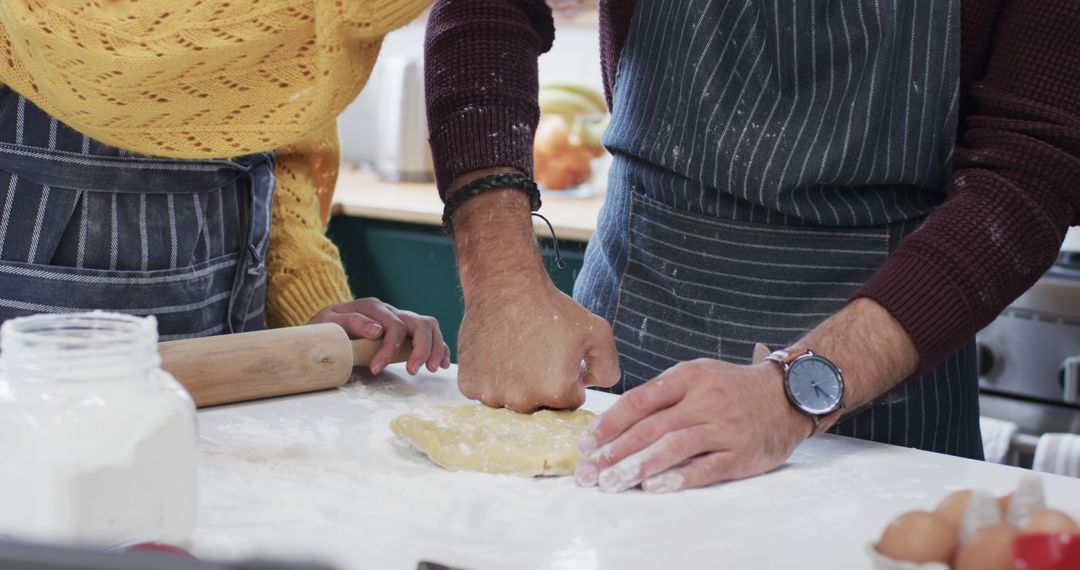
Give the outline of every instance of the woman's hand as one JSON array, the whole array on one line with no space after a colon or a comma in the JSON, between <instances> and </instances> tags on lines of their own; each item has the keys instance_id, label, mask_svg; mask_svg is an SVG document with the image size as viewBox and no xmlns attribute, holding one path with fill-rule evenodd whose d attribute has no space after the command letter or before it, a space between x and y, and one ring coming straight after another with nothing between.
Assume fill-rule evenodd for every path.
<instances>
[{"instance_id":1,"label":"woman's hand","mask_svg":"<svg viewBox=\"0 0 1080 570\"><path fill-rule=\"evenodd\" d=\"M412 338L413 349L407 361L408 374L416 374L424 364L431 373L440 368L448 368L450 351L444 340L436 319L396 308L375 298L368 297L328 307L314 316L308 324L335 323L341 326L351 338L383 339L383 347L372 357L370 369L373 374L379 374L397 353L406 338Z\"/></svg>"}]
</instances>

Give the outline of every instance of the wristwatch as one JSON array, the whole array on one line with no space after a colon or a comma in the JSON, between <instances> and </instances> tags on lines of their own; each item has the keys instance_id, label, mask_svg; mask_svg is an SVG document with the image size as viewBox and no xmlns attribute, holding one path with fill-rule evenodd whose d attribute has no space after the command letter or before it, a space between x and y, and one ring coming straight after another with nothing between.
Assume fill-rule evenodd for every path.
<instances>
[{"instance_id":1,"label":"wristwatch","mask_svg":"<svg viewBox=\"0 0 1080 570\"><path fill-rule=\"evenodd\" d=\"M780 365L784 372L784 385L788 400L797 410L810 417L814 423L814 435L818 433L822 421L842 414L845 409L843 401L844 393L843 371L829 360L806 349L790 351L779 349L765 358Z\"/></svg>"}]
</instances>

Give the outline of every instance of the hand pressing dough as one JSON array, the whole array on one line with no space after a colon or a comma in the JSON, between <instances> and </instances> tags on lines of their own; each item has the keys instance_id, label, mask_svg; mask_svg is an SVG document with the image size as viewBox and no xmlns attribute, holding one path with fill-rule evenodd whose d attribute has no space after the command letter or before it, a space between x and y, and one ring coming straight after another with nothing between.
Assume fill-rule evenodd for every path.
<instances>
[{"instance_id":1,"label":"hand pressing dough","mask_svg":"<svg viewBox=\"0 0 1080 570\"><path fill-rule=\"evenodd\" d=\"M531 414L522 414L506 409L498 409L479 404L454 406L436 406L396 417L390 424L391 429L425 454L435 463L448 469L532 476L555 476L571 474L580 458L575 439L596 415L586 410L566 411L541 410Z\"/></svg>"}]
</instances>

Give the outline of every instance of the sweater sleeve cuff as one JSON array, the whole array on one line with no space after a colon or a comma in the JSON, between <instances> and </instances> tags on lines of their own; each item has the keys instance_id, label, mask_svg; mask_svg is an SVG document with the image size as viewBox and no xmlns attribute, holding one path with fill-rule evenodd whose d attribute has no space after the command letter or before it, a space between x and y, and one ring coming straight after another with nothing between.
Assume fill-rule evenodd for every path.
<instances>
[{"instance_id":1,"label":"sweater sleeve cuff","mask_svg":"<svg viewBox=\"0 0 1080 570\"><path fill-rule=\"evenodd\" d=\"M327 307L353 300L343 269L339 266L314 266L304 268L296 273L278 276L275 283L271 283L272 294L268 294L267 319L269 327L297 326L305 324L315 315Z\"/></svg>"},{"instance_id":2,"label":"sweater sleeve cuff","mask_svg":"<svg viewBox=\"0 0 1080 570\"><path fill-rule=\"evenodd\" d=\"M972 311L966 304L960 287L951 280L949 273L916 254L901 251L893 254L871 280L854 293L852 299L869 298L881 305L897 320L911 338L920 358L918 375L928 372L962 346L957 344L955 339L963 337L965 343L971 335L957 335L956 327L973 321Z\"/></svg>"},{"instance_id":3,"label":"sweater sleeve cuff","mask_svg":"<svg viewBox=\"0 0 1080 570\"><path fill-rule=\"evenodd\" d=\"M437 124L432 124L430 139L437 184L441 195L445 196L446 188L455 178L472 171L496 167L516 168L531 177L533 164L532 147L535 128L538 121L539 111L536 105L519 104L507 106L474 106L443 116Z\"/></svg>"}]
</instances>

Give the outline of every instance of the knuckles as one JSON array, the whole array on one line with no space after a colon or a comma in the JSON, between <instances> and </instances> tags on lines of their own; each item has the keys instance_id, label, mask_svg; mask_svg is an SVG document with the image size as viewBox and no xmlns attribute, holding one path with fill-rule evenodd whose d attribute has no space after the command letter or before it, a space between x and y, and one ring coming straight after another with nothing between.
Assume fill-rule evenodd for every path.
<instances>
[{"instance_id":1,"label":"knuckles","mask_svg":"<svg viewBox=\"0 0 1080 570\"><path fill-rule=\"evenodd\" d=\"M651 395L648 390L642 389L635 389L625 393L620 400L625 402L627 407L634 412L639 413L643 413L648 409L651 399Z\"/></svg>"},{"instance_id":2,"label":"knuckles","mask_svg":"<svg viewBox=\"0 0 1080 570\"><path fill-rule=\"evenodd\" d=\"M688 458L691 454L691 446L688 437L681 432L668 435L662 439L662 444L664 452L669 455L682 459Z\"/></svg>"},{"instance_id":3,"label":"knuckles","mask_svg":"<svg viewBox=\"0 0 1080 570\"><path fill-rule=\"evenodd\" d=\"M474 400L481 400L483 393L481 388L477 383L470 381L466 378L459 376L458 386L460 391L466 398Z\"/></svg>"},{"instance_id":4,"label":"knuckles","mask_svg":"<svg viewBox=\"0 0 1080 570\"><path fill-rule=\"evenodd\" d=\"M556 382L548 381L541 385L536 387L533 393L536 399L543 405L560 408L570 407L579 399L572 389L564 386ZM584 400L584 394L581 394L580 399Z\"/></svg>"},{"instance_id":5,"label":"knuckles","mask_svg":"<svg viewBox=\"0 0 1080 570\"><path fill-rule=\"evenodd\" d=\"M434 318L429 316L418 317L418 329L430 331L434 331L439 329L438 321Z\"/></svg>"},{"instance_id":6,"label":"knuckles","mask_svg":"<svg viewBox=\"0 0 1080 570\"><path fill-rule=\"evenodd\" d=\"M719 376L722 372L723 366L718 366L718 361L706 358L697 359L685 362L685 374L691 377L695 380L699 380L703 378L714 377Z\"/></svg>"},{"instance_id":7,"label":"knuckles","mask_svg":"<svg viewBox=\"0 0 1080 570\"><path fill-rule=\"evenodd\" d=\"M502 403L503 406L513 411L521 413L527 413L535 409L536 405L531 399L523 396L516 395L504 399Z\"/></svg>"},{"instance_id":8,"label":"knuckles","mask_svg":"<svg viewBox=\"0 0 1080 570\"><path fill-rule=\"evenodd\" d=\"M638 444L645 446L657 441L664 435L666 430L656 420L648 420L639 422L638 427L635 431L635 435L638 440Z\"/></svg>"},{"instance_id":9,"label":"knuckles","mask_svg":"<svg viewBox=\"0 0 1080 570\"><path fill-rule=\"evenodd\" d=\"M613 330L609 322L605 319L596 315L592 315L588 327L593 333L603 336L606 339L610 339L613 343L614 339Z\"/></svg>"}]
</instances>

